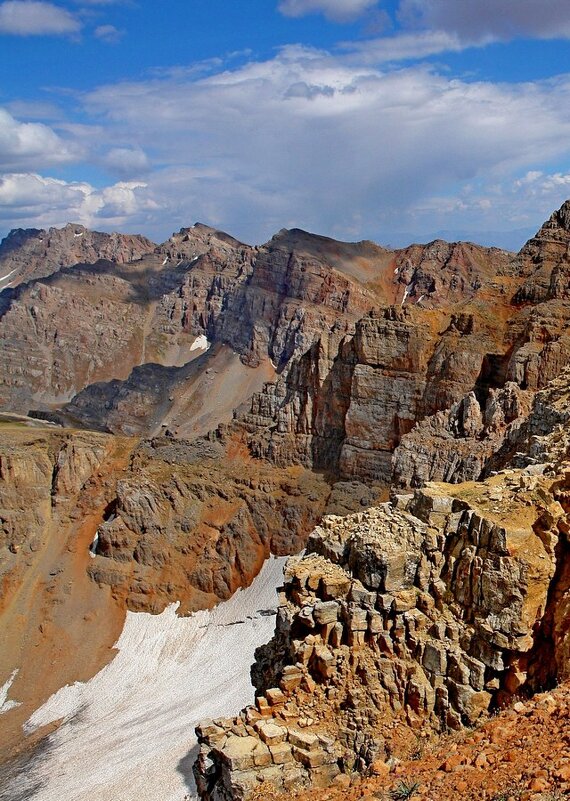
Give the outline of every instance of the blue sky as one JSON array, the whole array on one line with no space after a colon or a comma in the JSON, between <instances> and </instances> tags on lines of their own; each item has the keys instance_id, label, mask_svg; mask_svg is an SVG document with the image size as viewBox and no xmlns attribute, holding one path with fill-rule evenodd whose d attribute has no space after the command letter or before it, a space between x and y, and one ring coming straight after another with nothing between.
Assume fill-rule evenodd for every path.
<instances>
[{"instance_id":1,"label":"blue sky","mask_svg":"<svg viewBox=\"0 0 570 801\"><path fill-rule=\"evenodd\" d=\"M393 246L443 235L516 248L570 195L570 2L564 0L189 0L58 0L0 0L0 235L15 227L44 227L74 221L102 230L140 231L159 241L199 219L251 242L263 242L281 227L299 227L343 239L369 238Z\"/></svg>"}]
</instances>

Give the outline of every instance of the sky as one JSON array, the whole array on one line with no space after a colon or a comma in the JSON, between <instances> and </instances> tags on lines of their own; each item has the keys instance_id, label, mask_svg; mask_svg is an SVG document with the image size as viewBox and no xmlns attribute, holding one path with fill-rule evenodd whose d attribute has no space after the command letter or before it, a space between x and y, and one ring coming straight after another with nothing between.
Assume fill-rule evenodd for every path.
<instances>
[{"instance_id":1,"label":"sky","mask_svg":"<svg viewBox=\"0 0 570 801\"><path fill-rule=\"evenodd\" d=\"M99 230L143 233L160 243L178 229L200 221L222 229L247 242L259 245L282 228L298 227L344 240L371 239L392 247L442 236L517 249L570 194L570 2L566 0L56 0L0 0L0 237L14 227L44 227L74 222Z\"/></svg>"}]
</instances>

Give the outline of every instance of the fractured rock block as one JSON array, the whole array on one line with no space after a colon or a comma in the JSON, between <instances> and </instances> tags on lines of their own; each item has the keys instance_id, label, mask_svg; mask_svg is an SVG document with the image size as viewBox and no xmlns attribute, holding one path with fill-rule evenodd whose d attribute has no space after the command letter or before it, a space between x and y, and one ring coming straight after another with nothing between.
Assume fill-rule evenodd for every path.
<instances>
[{"instance_id":1,"label":"fractured rock block","mask_svg":"<svg viewBox=\"0 0 570 801\"><path fill-rule=\"evenodd\" d=\"M262 741L268 745L275 745L284 742L287 737L287 729L272 722L263 720L255 724L254 728L258 733Z\"/></svg>"},{"instance_id":2,"label":"fractured rock block","mask_svg":"<svg viewBox=\"0 0 570 801\"><path fill-rule=\"evenodd\" d=\"M230 736L227 740L220 752L220 756L227 765L231 771L244 771L251 770L255 765L254 755L258 746L262 745L257 737L249 736L244 737Z\"/></svg>"},{"instance_id":3,"label":"fractured rock block","mask_svg":"<svg viewBox=\"0 0 570 801\"><path fill-rule=\"evenodd\" d=\"M336 660L333 654L327 647L320 645L315 647L313 658L313 662L314 670L325 679L331 675L334 671Z\"/></svg>"},{"instance_id":4,"label":"fractured rock block","mask_svg":"<svg viewBox=\"0 0 570 801\"><path fill-rule=\"evenodd\" d=\"M300 686L303 677L303 673L301 669L294 665L287 665L283 670L279 685L280 683L280 688L284 693L288 693Z\"/></svg>"},{"instance_id":5,"label":"fractured rock block","mask_svg":"<svg viewBox=\"0 0 570 801\"><path fill-rule=\"evenodd\" d=\"M372 635L377 635L383 630L384 626L383 622L383 618L381 614L377 612L369 611L368 616L368 629Z\"/></svg>"},{"instance_id":6,"label":"fractured rock block","mask_svg":"<svg viewBox=\"0 0 570 801\"><path fill-rule=\"evenodd\" d=\"M310 751L317 749L320 745L318 736L310 732L305 732L290 728L288 734L289 741L293 746Z\"/></svg>"},{"instance_id":7,"label":"fractured rock block","mask_svg":"<svg viewBox=\"0 0 570 801\"><path fill-rule=\"evenodd\" d=\"M285 703L287 699L282 690L278 688L271 688L266 691L266 696L268 701L271 706L277 706Z\"/></svg>"},{"instance_id":8,"label":"fractured rock block","mask_svg":"<svg viewBox=\"0 0 570 801\"><path fill-rule=\"evenodd\" d=\"M366 631L368 627L368 614L367 610L359 607L354 607L349 610L348 617L348 622L349 628L353 631Z\"/></svg>"},{"instance_id":9,"label":"fractured rock block","mask_svg":"<svg viewBox=\"0 0 570 801\"><path fill-rule=\"evenodd\" d=\"M277 744L269 744L269 750L274 764L278 764L281 765L290 763L294 761L291 744L285 742L281 742Z\"/></svg>"},{"instance_id":10,"label":"fractured rock block","mask_svg":"<svg viewBox=\"0 0 570 801\"><path fill-rule=\"evenodd\" d=\"M311 786L315 788L325 788L329 786L340 773L340 769L336 762L313 768L310 775L311 779Z\"/></svg>"},{"instance_id":11,"label":"fractured rock block","mask_svg":"<svg viewBox=\"0 0 570 801\"><path fill-rule=\"evenodd\" d=\"M445 647L441 643L432 641L427 643L426 644L422 660L423 666L429 671L439 676L443 676L446 674L447 664L447 655Z\"/></svg>"},{"instance_id":12,"label":"fractured rock block","mask_svg":"<svg viewBox=\"0 0 570 801\"><path fill-rule=\"evenodd\" d=\"M350 589L350 577L345 574L336 574L332 576L324 576L321 583L323 598L326 600L344 598L348 593Z\"/></svg>"},{"instance_id":13,"label":"fractured rock block","mask_svg":"<svg viewBox=\"0 0 570 801\"><path fill-rule=\"evenodd\" d=\"M333 627L329 637L329 641L330 645L334 648L339 648L342 642L343 632L344 628L341 622L336 622Z\"/></svg>"},{"instance_id":14,"label":"fractured rock block","mask_svg":"<svg viewBox=\"0 0 570 801\"><path fill-rule=\"evenodd\" d=\"M323 625L334 623L338 620L339 610L339 604L334 601L327 601L323 602L318 602L315 606L313 612L314 619L318 624Z\"/></svg>"}]
</instances>

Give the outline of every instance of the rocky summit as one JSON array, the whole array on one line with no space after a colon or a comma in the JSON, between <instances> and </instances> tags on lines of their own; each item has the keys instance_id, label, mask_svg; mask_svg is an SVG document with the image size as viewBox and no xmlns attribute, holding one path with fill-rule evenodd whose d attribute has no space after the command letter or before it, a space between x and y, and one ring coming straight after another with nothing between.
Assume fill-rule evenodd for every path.
<instances>
[{"instance_id":1,"label":"rocky summit","mask_svg":"<svg viewBox=\"0 0 570 801\"><path fill-rule=\"evenodd\" d=\"M433 242L392 251L368 241L347 244L296 229L280 231L263 246L251 246L201 223L180 230L159 246L140 236L92 233L81 226L12 232L0 245L0 531L1 625L7 634L0 658L1 761L25 765L50 732L25 737L22 726L42 703L65 684L88 680L112 659L127 611L160 613L176 601L183 615L210 608L251 583L270 554L290 555L276 607L274 636L257 650L251 670L253 703L199 723L193 777L202 801L275 798L505 798L545 801L570 793L568 694L570 671L570 200L549 219L518 254L468 243ZM490 773L502 776L513 765L506 795ZM535 742L548 736L553 765Z\"/></svg>"}]
</instances>

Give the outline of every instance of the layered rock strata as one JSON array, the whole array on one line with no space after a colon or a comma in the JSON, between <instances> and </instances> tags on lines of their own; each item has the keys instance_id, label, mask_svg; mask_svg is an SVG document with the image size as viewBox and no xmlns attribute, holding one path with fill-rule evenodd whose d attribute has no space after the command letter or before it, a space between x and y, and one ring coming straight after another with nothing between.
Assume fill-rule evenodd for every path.
<instances>
[{"instance_id":1,"label":"layered rock strata","mask_svg":"<svg viewBox=\"0 0 570 801\"><path fill-rule=\"evenodd\" d=\"M481 485L432 485L409 496L397 496L394 503L344 518L328 517L311 535L305 557L290 559L280 600L274 641L258 652L252 674L258 690L255 707L248 707L237 718L204 724L197 730L202 749L195 770L202 799L248 799L261 782L280 792L303 787L323 787L345 773L389 770L388 758L404 751L419 735L470 725L536 681L538 663L545 664L545 650L540 655L541 630L547 623L551 590L555 584L560 592L559 573L567 511L553 495L555 481L522 471L508 471ZM552 647L560 658L566 650L561 632ZM556 678L556 657L549 660L550 680Z\"/></svg>"}]
</instances>

